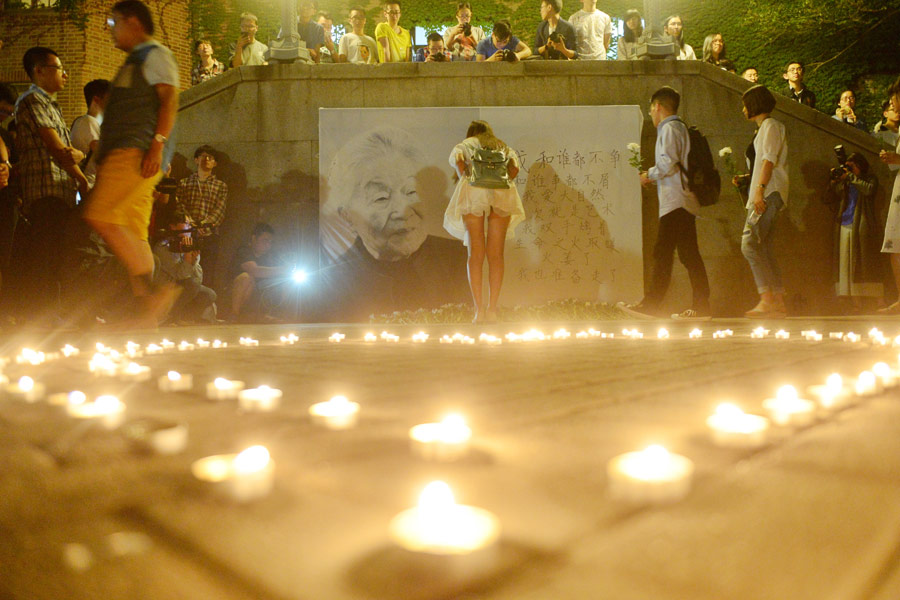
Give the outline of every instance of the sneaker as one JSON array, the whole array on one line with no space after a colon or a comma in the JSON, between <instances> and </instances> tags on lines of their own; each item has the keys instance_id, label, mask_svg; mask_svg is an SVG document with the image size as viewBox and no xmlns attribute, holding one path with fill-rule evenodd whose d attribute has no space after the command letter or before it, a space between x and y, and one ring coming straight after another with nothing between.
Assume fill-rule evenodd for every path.
<instances>
[{"instance_id":1,"label":"sneaker","mask_svg":"<svg viewBox=\"0 0 900 600\"><path fill-rule=\"evenodd\" d=\"M642 302L634 304L627 304L623 302L619 302L617 305L618 308L630 316L641 319L653 319L657 318L656 310L649 307Z\"/></svg>"},{"instance_id":2,"label":"sneaker","mask_svg":"<svg viewBox=\"0 0 900 600\"><path fill-rule=\"evenodd\" d=\"M711 320L712 317L708 313L689 308L680 313L672 314L670 318L674 320L697 321L706 321Z\"/></svg>"}]
</instances>

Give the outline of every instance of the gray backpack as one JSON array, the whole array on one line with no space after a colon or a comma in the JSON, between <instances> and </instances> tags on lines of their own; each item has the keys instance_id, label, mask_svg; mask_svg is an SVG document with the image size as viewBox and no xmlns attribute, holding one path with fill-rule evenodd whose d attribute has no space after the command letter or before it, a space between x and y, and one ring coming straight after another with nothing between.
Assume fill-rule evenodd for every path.
<instances>
[{"instance_id":1,"label":"gray backpack","mask_svg":"<svg viewBox=\"0 0 900 600\"><path fill-rule=\"evenodd\" d=\"M478 148L474 152L469 180L471 186L493 189L507 189L511 187L508 175L507 165L508 159L504 150L497 150L485 148Z\"/></svg>"}]
</instances>

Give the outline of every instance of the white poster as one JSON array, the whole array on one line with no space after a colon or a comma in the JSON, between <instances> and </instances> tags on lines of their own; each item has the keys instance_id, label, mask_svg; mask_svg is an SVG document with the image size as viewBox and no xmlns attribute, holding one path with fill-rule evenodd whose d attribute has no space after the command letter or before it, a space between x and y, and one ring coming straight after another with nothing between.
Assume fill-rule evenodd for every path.
<instances>
[{"instance_id":1,"label":"white poster","mask_svg":"<svg viewBox=\"0 0 900 600\"><path fill-rule=\"evenodd\" d=\"M638 106L584 106L576 107L540 107L319 109L320 232L325 270L331 269L335 280L343 279L335 294L357 296L355 310L358 314L433 307L445 302L468 301L464 246L443 229L443 215L457 181L449 157L454 146L464 139L469 122L477 119L489 122L497 136L518 152L522 165L516 183L527 216L507 242L501 305L533 304L567 298L609 302L639 300L643 294L641 195L637 170L628 164L628 143L639 143L642 117ZM378 274L367 277L361 269L375 270ZM353 260L360 268L344 269Z\"/></svg>"}]
</instances>

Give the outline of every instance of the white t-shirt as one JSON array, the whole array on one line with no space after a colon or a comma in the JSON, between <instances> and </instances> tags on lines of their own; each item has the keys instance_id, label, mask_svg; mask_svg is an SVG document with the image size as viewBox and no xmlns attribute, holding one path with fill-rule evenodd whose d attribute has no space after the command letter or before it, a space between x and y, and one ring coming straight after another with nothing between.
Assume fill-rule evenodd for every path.
<instances>
[{"instance_id":1,"label":"white t-shirt","mask_svg":"<svg viewBox=\"0 0 900 600\"><path fill-rule=\"evenodd\" d=\"M697 58L694 50L689 44L684 44L676 58L678 60L697 60Z\"/></svg>"},{"instance_id":2,"label":"white t-shirt","mask_svg":"<svg viewBox=\"0 0 900 600\"><path fill-rule=\"evenodd\" d=\"M100 122L96 117L86 114L77 118L73 123L70 133L71 142L74 147L82 152L87 156L90 151L90 145L92 141L99 140L100 136ZM97 168L96 152L91 155L84 172L89 184L89 188L92 187L95 181Z\"/></svg>"},{"instance_id":3,"label":"white t-shirt","mask_svg":"<svg viewBox=\"0 0 900 600\"><path fill-rule=\"evenodd\" d=\"M764 189L764 198L776 192L780 193L781 198L785 206L788 204L788 183L786 129L782 123L770 117L763 121L753 142L756 154L750 186L750 197L745 208L753 208L752 198L757 188L762 171L763 160L767 160L774 164L771 178Z\"/></svg>"},{"instance_id":4,"label":"white t-shirt","mask_svg":"<svg viewBox=\"0 0 900 600\"><path fill-rule=\"evenodd\" d=\"M346 56L349 63L364 64L377 64L377 48L375 40L371 37L367 35L360 36L351 32L342 35L339 43L338 54ZM367 51L368 57L364 57Z\"/></svg>"},{"instance_id":5,"label":"white t-shirt","mask_svg":"<svg viewBox=\"0 0 900 600\"><path fill-rule=\"evenodd\" d=\"M267 45L262 43L255 39L253 43L245 46L242 51L242 57L243 65L248 66L266 65L265 53L268 49ZM232 58L234 53L236 47L232 47ZM229 60L229 65L231 64L231 60Z\"/></svg>"},{"instance_id":6,"label":"white t-shirt","mask_svg":"<svg viewBox=\"0 0 900 600\"><path fill-rule=\"evenodd\" d=\"M174 55L170 50L153 39L151 39L135 47L132 52L139 50L146 46L154 46L155 50L149 51L143 64L142 69L143 74L148 83L152 86L159 84L165 84L178 88L180 83L178 68Z\"/></svg>"},{"instance_id":7,"label":"white t-shirt","mask_svg":"<svg viewBox=\"0 0 900 600\"><path fill-rule=\"evenodd\" d=\"M595 10L589 13L584 10L580 10L570 16L569 21L576 33L576 49L578 53L578 58L582 60L606 60L607 49L604 43L605 35L611 35L612 31L610 16L599 10Z\"/></svg>"}]
</instances>

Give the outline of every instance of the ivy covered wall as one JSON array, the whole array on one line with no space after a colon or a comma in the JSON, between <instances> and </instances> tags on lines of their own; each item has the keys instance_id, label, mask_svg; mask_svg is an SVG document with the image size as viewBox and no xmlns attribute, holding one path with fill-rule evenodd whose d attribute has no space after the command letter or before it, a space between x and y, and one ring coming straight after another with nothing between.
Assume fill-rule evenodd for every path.
<instances>
[{"instance_id":1,"label":"ivy covered wall","mask_svg":"<svg viewBox=\"0 0 900 600\"><path fill-rule=\"evenodd\" d=\"M704 36L711 33L722 33L727 53L740 70L748 66L759 68L762 83L778 91L786 85L782 77L783 67L788 60L801 60L807 64L806 83L818 96L820 110L833 115L841 91L848 88L856 92L859 112L871 126L881 115L880 104L886 98L885 89L900 73L900 0L743 0L739 3L720 0L663 0L663 14L681 14L684 20L686 41L701 55ZM217 56L223 61L228 58L228 49L239 34L238 15L246 10L260 17L260 39L264 41L277 35L280 19L280 0L229 0L224 8L221 0L191 0L193 38L206 37L213 41ZM539 21L540 0L474 0L474 22L488 29L495 20L508 18L516 35L530 46ZM442 0L404 0L402 4L401 26L421 26L427 31L438 30L455 22L455 3ZM367 32L371 35L377 23L382 20L380 4L369 0L320 0L320 9L329 11L337 24L345 23L350 6L362 6L368 13ZM643 4L633 0L600 0L598 7L618 20L628 9ZM568 0L561 11L566 18L581 8L582 3Z\"/></svg>"}]
</instances>

